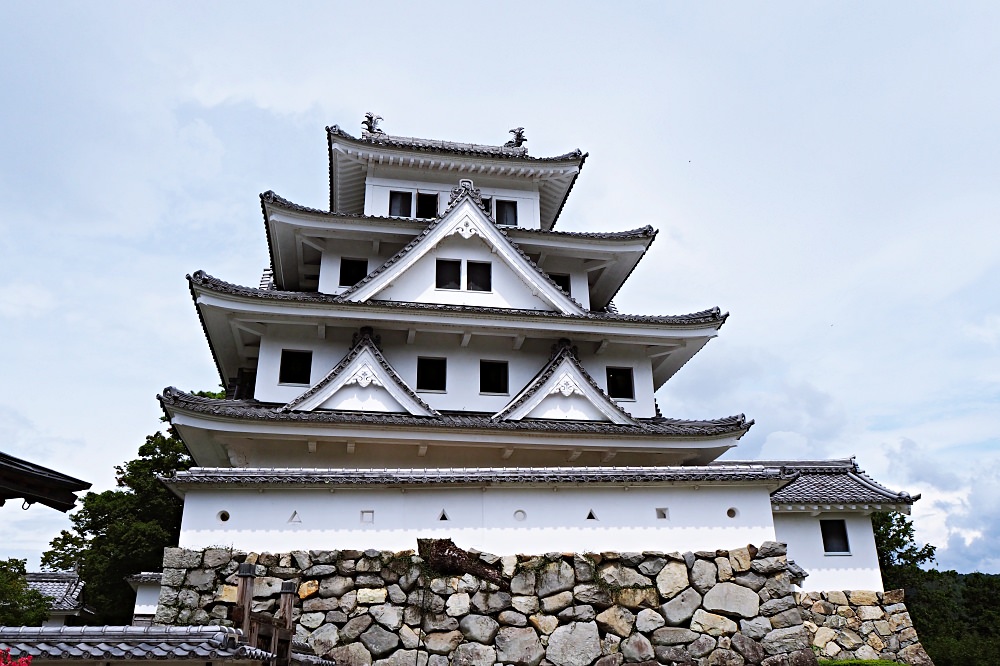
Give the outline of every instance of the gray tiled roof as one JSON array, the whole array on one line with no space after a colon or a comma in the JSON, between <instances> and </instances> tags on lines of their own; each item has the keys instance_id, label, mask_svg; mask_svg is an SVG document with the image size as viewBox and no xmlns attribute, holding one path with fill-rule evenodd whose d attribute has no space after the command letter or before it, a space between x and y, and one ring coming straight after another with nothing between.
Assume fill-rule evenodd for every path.
<instances>
[{"instance_id":1,"label":"gray tiled roof","mask_svg":"<svg viewBox=\"0 0 1000 666\"><path fill-rule=\"evenodd\" d=\"M334 485L368 486L435 485L467 484L494 485L554 483L621 483L708 482L781 481L790 479L794 475L778 467L755 465L732 466L713 465L708 466L597 467L406 469L250 468L196 468L178 472L163 480L172 486L201 484Z\"/></svg>"},{"instance_id":2,"label":"gray tiled roof","mask_svg":"<svg viewBox=\"0 0 1000 666\"><path fill-rule=\"evenodd\" d=\"M26 576L26 581L29 587L52 599L50 606L51 611L76 611L83 610L84 606L81 596L84 586L78 574L74 572L28 572Z\"/></svg>"},{"instance_id":3,"label":"gray tiled roof","mask_svg":"<svg viewBox=\"0 0 1000 666\"><path fill-rule=\"evenodd\" d=\"M162 572L141 572L134 575L127 577L127 581L134 584L159 584L162 579Z\"/></svg>"},{"instance_id":4,"label":"gray tiled roof","mask_svg":"<svg viewBox=\"0 0 1000 666\"><path fill-rule=\"evenodd\" d=\"M728 317L728 313L722 313L718 307L683 315L632 315L604 312L588 312L581 315L564 314L555 312L506 308L388 301L375 300L359 303L344 300L341 296L314 292L298 292L271 290L262 290L229 283L209 275L203 271L199 271L187 276L192 289L196 286L219 293L270 301L313 303L323 303L362 308L374 306L403 311L425 311L479 314L497 314L548 319L570 319L613 322L642 323L682 326L722 326Z\"/></svg>"},{"instance_id":5,"label":"gray tiled roof","mask_svg":"<svg viewBox=\"0 0 1000 666\"><path fill-rule=\"evenodd\" d=\"M742 435L753 425L743 414L715 420L686 420L659 418L635 419L635 424L616 424L604 422L542 420L502 421L492 419L489 414L475 413L443 413L437 417L426 417L380 412L357 412L326 410L317 410L310 412L282 412L279 404L263 403L253 400L230 400L198 397L169 386L158 398L164 408L171 407L199 413L236 419L282 423L329 423L398 426L421 429L477 429L498 431L547 432L575 434L615 435L661 439L666 437L689 438L715 437L729 435Z\"/></svg>"},{"instance_id":6,"label":"gray tiled roof","mask_svg":"<svg viewBox=\"0 0 1000 666\"><path fill-rule=\"evenodd\" d=\"M12 655L28 655L41 660L107 661L138 660L188 660L192 661L235 660L268 661L274 657L270 653L238 642L242 634L236 629L218 626L186 627L142 626L84 626L75 627L0 627L0 649L10 649Z\"/></svg>"},{"instance_id":7,"label":"gray tiled roof","mask_svg":"<svg viewBox=\"0 0 1000 666\"><path fill-rule=\"evenodd\" d=\"M908 493L892 491L873 480L860 469L853 458L813 461L759 461L765 465L777 465L797 474L797 478L791 483L772 494L772 504L786 505L845 504L910 504L919 499L920 495L912 496Z\"/></svg>"},{"instance_id":8,"label":"gray tiled roof","mask_svg":"<svg viewBox=\"0 0 1000 666\"><path fill-rule=\"evenodd\" d=\"M510 148L510 147L424 139L396 136L380 133L363 132L362 137L356 138L335 125L326 128L329 135L367 145L437 153L492 158L515 159L539 162L553 162L575 160L583 162L585 155L578 149L556 157L538 158L529 156L525 147Z\"/></svg>"}]
</instances>

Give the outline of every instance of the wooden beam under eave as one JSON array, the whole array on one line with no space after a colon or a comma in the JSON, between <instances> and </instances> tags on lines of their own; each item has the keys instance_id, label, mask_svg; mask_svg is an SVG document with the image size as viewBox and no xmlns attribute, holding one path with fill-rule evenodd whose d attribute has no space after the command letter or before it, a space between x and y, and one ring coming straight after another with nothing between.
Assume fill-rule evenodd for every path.
<instances>
[{"instance_id":1,"label":"wooden beam under eave","mask_svg":"<svg viewBox=\"0 0 1000 666\"><path fill-rule=\"evenodd\" d=\"M577 460L582 454L582 449L576 449L571 451L567 458L567 462L573 462Z\"/></svg>"},{"instance_id":2,"label":"wooden beam under eave","mask_svg":"<svg viewBox=\"0 0 1000 666\"><path fill-rule=\"evenodd\" d=\"M525 335L519 334L514 337L513 342L513 350L517 351L521 349L525 341Z\"/></svg>"},{"instance_id":3,"label":"wooden beam under eave","mask_svg":"<svg viewBox=\"0 0 1000 666\"><path fill-rule=\"evenodd\" d=\"M407 331L406 344L410 345L414 343L416 333L416 329L408 329Z\"/></svg>"},{"instance_id":4,"label":"wooden beam under eave","mask_svg":"<svg viewBox=\"0 0 1000 666\"><path fill-rule=\"evenodd\" d=\"M601 355L607 348L609 344L609 339L602 339L598 344L595 350L594 355Z\"/></svg>"},{"instance_id":5,"label":"wooden beam under eave","mask_svg":"<svg viewBox=\"0 0 1000 666\"><path fill-rule=\"evenodd\" d=\"M607 463L616 457L617 451L613 450L609 450L602 456L601 463Z\"/></svg>"},{"instance_id":6,"label":"wooden beam under eave","mask_svg":"<svg viewBox=\"0 0 1000 666\"><path fill-rule=\"evenodd\" d=\"M346 444L346 453L354 455L356 448L356 442L353 440L348 440Z\"/></svg>"},{"instance_id":7,"label":"wooden beam under eave","mask_svg":"<svg viewBox=\"0 0 1000 666\"><path fill-rule=\"evenodd\" d=\"M418 457L425 457L428 450L428 446L429 445L425 444L418 445L417 454Z\"/></svg>"},{"instance_id":8,"label":"wooden beam under eave","mask_svg":"<svg viewBox=\"0 0 1000 666\"><path fill-rule=\"evenodd\" d=\"M514 452L514 447L507 447L502 450L501 454L501 458L504 460L510 459Z\"/></svg>"},{"instance_id":9,"label":"wooden beam under eave","mask_svg":"<svg viewBox=\"0 0 1000 666\"><path fill-rule=\"evenodd\" d=\"M465 332L463 334L460 346L464 348L468 346L472 336L472 332Z\"/></svg>"}]
</instances>

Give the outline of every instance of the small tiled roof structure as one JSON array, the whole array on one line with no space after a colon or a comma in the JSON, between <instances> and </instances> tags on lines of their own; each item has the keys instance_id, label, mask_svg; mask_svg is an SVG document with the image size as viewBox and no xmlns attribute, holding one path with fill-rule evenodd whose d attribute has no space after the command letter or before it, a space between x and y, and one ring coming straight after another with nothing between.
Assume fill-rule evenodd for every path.
<instances>
[{"instance_id":1,"label":"small tiled roof structure","mask_svg":"<svg viewBox=\"0 0 1000 666\"><path fill-rule=\"evenodd\" d=\"M29 587L52 599L49 605L52 615L90 615L93 610L84 604L82 595L84 587L84 583L76 572L27 572L26 581Z\"/></svg>"},{"instance_id":2,"label":"small tiled roof structure","mask_svg":"<svg viewBox=\"0 0 1000 666\"><path fill-rule=\"evenodd\" d=\"M27 505L39 503L64 512L70 510L77 500L76 493L90 488L92 484L47 468L0 452L0 507L9 499L22 499Z\"/></svg>"},{"instance_id":3,"label":"small tiled roof structure","mask_svg":"<svg viewBox=\"0 0 1000 666\"><path fill-rule=\"evenodd\" d=\"M201 663L216 661L236 661L269 663L275 659L272 653L242 643L242 631L230 627L216 626L86 626L82 627L0 627L0 650L9 649L12 656L31 656L34 663L54 661L63 662L101 662L178 661ZM313 666L335 666L335 662L309 654L309 647L295 642L291 655L291 662Z\"/></svg>"},{"instance_id":4,"label":"small tiled roof structure","mask_svg":"<svg viewBox=\"0 0 1000 666\"><path fill-rule=\"evenodd\" d=\"M141 572L128 577L125 579L134 589L136 585L144 584L160 584L162 580L162 572Z\"/></svg>"},{"instance_id":5,"label":"small tiled roof structure","mask_svg":"<svg viewBox=\"0 0 1000 666\"><path fill-rule=\"evenodd\" d=\"M754 424L742 414L714 420L683 420L658 417L634 419L634 424L618 424L595 421L573 421L528 419L520 421L505 421L491 418L489 413L442 413L438 416L427 417L385 412L364 412L329 410L316 410L311 412L281 411L283 405L252 400L234 400L206 398L190 394L173 387L166 387L158 398L165 410L169 407L214 416L253 421L300 423L328 423L361 424L433 429L473 429L574 434L614 435L657 438L671 437L684 438L719 437L744 434Z\"/></svg>"}]
</instances>

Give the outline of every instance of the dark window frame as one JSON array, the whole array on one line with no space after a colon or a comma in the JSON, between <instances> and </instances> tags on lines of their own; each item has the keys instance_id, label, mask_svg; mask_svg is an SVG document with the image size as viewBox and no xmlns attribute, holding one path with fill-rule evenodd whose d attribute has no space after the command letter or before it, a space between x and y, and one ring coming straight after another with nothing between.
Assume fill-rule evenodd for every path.
<instances>
[{"instance_id":1,"label":"dark window frame","mask_svg":"<svg viewBox=\"0 0 1000 666\"><path fill-rule=\"evenodd\" d=\"M435 268L435 288L454 291L462 290L462 260L458 259L436 259ZM451 269L457 265L457 280L453 283L457 286L445 286L453 282L446 280L442 280L442 269L446 268Z\"/></svg>"},{"instance_id":2,"label":"dark window frame","mask_svg":"<svg viewBox=\"0 0 1000 666\"><path fill-rule=\"evenodd\" d=\"M630 367L606 366L606 375L608 394L612 398L618 400L635 400L634 368ZM621 377L628 376L628 393L626 394L620 390L625 387L621 378L615 378L620 375Z\"/></svg>"},{"instance_id":3,"label":"dark window frame","mask_svg":"<svg viewBox=\"0 0 1000 666\"><path fill-rule=\"evenodd\" d=\"M439 205L439 193L417 192L414 213L414 217L418 219L433 219L438 217Z\"/></svg>"},{"instance_id":4,"label":"dark window frame","mask_svg":"<svg viewBox=\"0 0 1000 666\"><path fill-rule=\"evenodd\" d=\"M413 218L414 193L412 191L390 190L389 195L389 204L388 209L390 217L400 217ZM409 202L403 213L404 206L400 205L395 213L393 208L394 197L398 197L401 205L403 201Z\"/></svg>"},{"instance_id":5,"label":"dark window frame","mask_svg":"<svg viewBox=\"0 0 1000 666\"><path fill-rule=\"evenodd\" d=\"M497 224L503 226L518 226L518 208L517 201L513 200L509 200L494 198L494 218Z\"/></svg>"},{"instance_id":6,"label":"dark window frame","mask_svg":"<svg viewBox=\"0 0 1000 666\"><path fill-rule=\"evenodd\" d=\"M504 360L480 359L480 394L495 395L509 395L509 362ZM488 378L493 379L492 372L483 372L488 365L499 371L502 367L502 387L498 384L494 386L486 386L486 381ZM492 388L501 390L487 390Z\"/></svg>"},{"instance_id":7,"label":"dark window frame","mask_svg":"<svg viewBox=\"0 0 1000 666\"><path fill-rule=\"evenodd\" d=\"M488 262L470 260L466 260L465 264L466 274L466 291L492 292L492 262ZM485 277L486 288L482 288L483 276L477 276L475 284L473 281L471 268L474 266L481 267L485 267L487 270Z\"/></svg>"},{"instance_id":8,"label":"dark window frame","mask_svg":"<svg viewBox=\"0 0 1000 666\"><path fill-rule=\"evenodd\" d=\"M416 385L416 391L443 393L447 391L447 358L441 357L417 357Z\"/></svg>"},{"instance_id":9,"label":"dark window frame","mask_svg":"<svg viewBox=\"0 0 1000 666\"><path fill-rule=\"evenodd\" d=\"M567 273L548 273L549 277L568 295L572 295L571 284L572 282L571 275Z\"/></svg>"},{"instance_id":10,"label":"dark window frame","mask_svg":"<svg viewBox=\"0 0 1000 666\"><path fill-rule=\"evenodd\" d=\"M342 257L340 261L340 267L338 279L338 286L350 288L368 276L368 260L354 258ZM361 275L352 281L353 277L351 271L358 271L353 275ZM345 267L348 274L345 281ZM363 268L360 266L363 262Z\"/></svg>"},{"instance_id":11,"label":"dark window frame","mask_svg":"<svg viewBox=\"0 0 1000 666\"><path fill-rule=\"evenodd\" d=\"M311 385L311 369L313 354L313 350L282 349L279 364L278 383L286 385Z\"/></svg>"},{"instance_id":12,"label":"dark window frame","mask_svg":"<svg viewBox=\"0 0 1000 666\"><path fill-rule=\"evenodd\" d=\"M849 534L847 528L846 519L822 519L819 521L824 553L826 555L851 555ZM843 549L836 548L842 545L846 548Z\"/></svg>"}]
</instances>

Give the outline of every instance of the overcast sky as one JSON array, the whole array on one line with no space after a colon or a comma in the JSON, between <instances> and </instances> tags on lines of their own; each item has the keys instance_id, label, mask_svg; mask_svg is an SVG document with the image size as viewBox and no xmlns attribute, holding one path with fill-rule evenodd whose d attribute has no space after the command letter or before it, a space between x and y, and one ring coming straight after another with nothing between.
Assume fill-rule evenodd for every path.
<instances>
[{"instance_id":1,"label":"overcast sky","mask_svg":"<svg viewBox=\"0 0 1000 666\"><path fill-rule=\"evenodd\" d=\"M530 154L543 157L579 148L591 154L557 225L565 231L616 231L652 224L661 233L616 301L622 312L675 315L717 305L732 315L718 337L662 388L657 397L666 416L697 419L744 412L757 423L730 458L857 457L863 469L891 488L924 495L913 509L918 538L938 546L939 567L1000 573L1000 39L1000 5L994 2L438 3L3 3L0 7L0 82L2 86L0 172L0 450L91 481L98 491L114 486L113 466L133 457L144 437L161 427L156 393L171 384L187 390L214 389L219 381L183 277L199 268L228 281L256 286L267 257L258 193L269 189L307 206L328 206L325 125L338 124L357 136L365 110L380 114L387 133L499 145L515 126L525 126ZM0 509L0 556L28 557L30 566L69 519L43 506L23 511L12 502Z\"/></svg>"}]
</instances>

